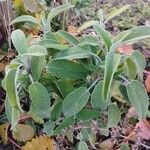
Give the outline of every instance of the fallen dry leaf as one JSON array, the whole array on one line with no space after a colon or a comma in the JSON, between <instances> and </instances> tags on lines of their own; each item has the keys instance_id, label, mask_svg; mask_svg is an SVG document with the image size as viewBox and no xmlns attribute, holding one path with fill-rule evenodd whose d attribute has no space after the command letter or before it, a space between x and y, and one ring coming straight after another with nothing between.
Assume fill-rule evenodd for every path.
<instances>
[{"instance_id":1,"label":"fallen dry leaf","mask_svg":"<svg viewBox=\"0 0 150 150\"><path fill-rule=\"evenodd\" d=\"M76 27L73 25L69 25L68 28L68 32L74 35L78 34L77 33L77 29L78 31L77 27Z\"/></svg>"},{"instance_id":2,"label":"fallen dry leaf","mask_svg":"<svg viewBox=\"0 0 150 150\"><path fill-rule=\"evenodd\" d=\"M112 141L109 139L104 141L100 144L100 148L103 150L112 150L113 149L113 145L114 145Z\"/></svg>"},{"instance_id":3,"label":"fallen dry leaf","mask_svg":"<svg viewBox=\"0 0 150 150\"><path fill-rule=\"evenodd\" d=\"M22 147L22 150L56 150L56 146L54 141L49 137L45 135L40 135L40 136L33 139L32 140L31 142L27 142L25 146Z\"/></svg>"},{"instance_id":4,"label":"fallen dry leaf","mask_svg":"<svg viewBox=\"0 0 150 150\"><path fill-rule=\"evenodd\" d=\"M5 70L6 65L10 64L9 63L9 61L8 60L4 60L0 62L0 72L2 72L2 74Z\"/></svg>"},{"instance_id":5,"label":"fallen dry leaf","mask_svg":"<svg viewBox=\"0 0 150 150\"><path fill-rule=\"evenodd\" d=\"M12 134L14 138L15 139L19 141L21 141L25 142L32 139L34 135L34 131L32 127L29 125L21 124L17 124L16 129L17 127L17 132L14 132L13 130Z\"/></svg>"},{"instance_id":6,"label":"fallen dry leaf","mask_svg":"<svg viewBox=\"0 0 150 150\"><path fill-rule=\"evenodd\" d=\"M6 144L8 140L7 137L7 129L8 131L9 124L4 124L0 126L0 137L1 137L4 144Z\"/></svg>"},{"instance_id":7,"label":"fallen dry leaf","mask_svg":"<svg viewBox=\"0 0 150 150\"><path fill-rule=\"evenodd\" d=\"M132 52L134 51L132 45L123 45L118 48L119 53L121 53L131 55Z\"/></svg>"},{"instance_id":8,"label":"fallen dry leaf","mask_svg":"<svg viewBox=\"0 0 150 150\"><path fill-rule=\"evenodd\" d=\"M147 92L150 92L150 75L148 75L145 81L145 86L147 90Z\"/></svg>"},{"instance_id":9,"label":"fallen dry leaf","mask_svg":"<svg viewBox=\"0 0 150 150\"><path fill-rule=\"evenodd\" d=\"M129 108L127 114L126 115L127 119L129 119L137 116L137 114L134 107L130 107L132 108Z\"/></svg>"},{"instance_id":10,"label":"fallen dry leaf","mask_svg":"<svg viewBox=\"0 0 150 150\"><path fill-rule=\"evenodd\" d=\"M150 140L150 126L148 122L145 120L147 119L143 120L137 123L133 131L132 132L128 137L129 140L135 141L137 137L144 140Z\"/></svg>"}]
</instances>

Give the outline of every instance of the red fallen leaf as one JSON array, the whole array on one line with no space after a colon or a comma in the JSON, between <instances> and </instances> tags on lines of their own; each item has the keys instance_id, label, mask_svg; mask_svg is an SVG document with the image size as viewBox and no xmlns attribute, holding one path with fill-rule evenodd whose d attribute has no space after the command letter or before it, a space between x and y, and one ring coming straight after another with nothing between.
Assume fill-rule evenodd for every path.
<instances>
[{"instance_id":1,"label":"red fallen leaf","mask_svg":"<svg viewBox=\"0 0 150 150\"><path fill-rule=\"evenodd\" d=\"M123 45L118 48L119 53L121 53L131 55L132 52L134 51L132 45Z\"/></svg>"},{"instance_id":2,"label":"red fallen leaf","mask_svg":"<svg viewBox=\"0 0 150 150\"><path fill-rule=\"evenodd\" d=\"M145 85L148 93L149 91L150 93L150 75L148 75L145 81Z\"/></svg>"},{"instance_id":3,"label":"red fallen leaf","mask_svg":"<svg viewBox=\"0 0 150 150\"><path fill-rule=\"evenodd\" d=\"M143 120L137 123L134 129L128 137L129 140L135 141L138 136L140 139L146 140L150 140L150 126L148 122L148 121L145 120L147 119Z\"/></svg>"}]
</instances>

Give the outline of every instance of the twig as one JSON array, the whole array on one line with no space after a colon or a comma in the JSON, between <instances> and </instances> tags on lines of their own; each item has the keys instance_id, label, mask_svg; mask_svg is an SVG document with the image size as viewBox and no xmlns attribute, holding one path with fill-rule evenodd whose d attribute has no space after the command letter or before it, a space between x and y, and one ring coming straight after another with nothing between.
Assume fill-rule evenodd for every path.
<instances>
[{"instance_id":1,"label":"twig","mask_svg":"<svg viewBox=\"0 0 150 150\"><path fill-rule=\"evenodd\" d=\"M14 145L21 150L22 149L15 141L8 137L8 140Z\"/></svg>"},{"instance_id":2,"label":"twig","mask_svg":"<svg viewBox=\"0 0 150 150\"><path fill-rule=\"evenodd\" d=\"M148 149L150 149L150 146L144 144L140 142L139 144L144 147Z\"/></svg>"},{"instance_id":3,"label":"twig","mask_svg":"<svg viewBox=\"0 0 150 150\"><path fill-rule=\"evenodd\" d=\"M150 72L146 70L145 69L143 73L150 75Z\"/></svg>"},{"instance_id":4,"label":"twig","mask_svg":"<svg viewBox=\"0 0 150 150\"><path fill-rule=\"evenodd\" d=\"M10 24L11 20L10 13L10 9L11 3L10 5L11 1L10 0L6 0L7 9L8 21L7 32L8 36L8 40L9 48L11 48L11 37L10 39L11 31Z\"/></svg>"}]
</instances>

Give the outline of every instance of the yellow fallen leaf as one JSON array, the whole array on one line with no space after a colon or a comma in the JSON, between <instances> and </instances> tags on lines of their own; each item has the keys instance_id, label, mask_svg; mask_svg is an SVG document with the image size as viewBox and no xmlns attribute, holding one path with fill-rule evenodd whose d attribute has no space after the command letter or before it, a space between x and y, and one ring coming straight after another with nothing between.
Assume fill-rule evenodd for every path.
<instances>
[{"instance_id":1,"label":"yellow fallen leaf","mask_svg":"<svg viewBox=\"0 0 150 150\"><path fill-rule=\"evenodd\" d=\"M14 138L15 139L19 141L21 141L25 142L32 139L34 135L34 131L32 127L29 125L21 124L17 124L16 129L17 127L17 132L14 132L13 130L12 134Z\"/></svg>"},{"instance_id":2,"label":"yellow fallen leaf","mask_svg":"<svg viewBox=\"0 0 150 150\"><path fill-rule=\"evenodd\" d=\"M25 146L22 147L22 150L56 150L56 146L54 141L52 139L45 135L40 135L40 136L33 139L32 140L31 142L27 142Z\"/></svg>"},{"instance_id":3,"label":"yellow fallen leaf","mask_svg":"<svg viewBox=\"0 0 150 150\"><path fill-rule=\"evenodd\" d=\"M7 137L7 132L9 124L4 124L0 126L0 137L1 137L4 144L6 144L8 140Z\"/></svg>"}]
</instances>

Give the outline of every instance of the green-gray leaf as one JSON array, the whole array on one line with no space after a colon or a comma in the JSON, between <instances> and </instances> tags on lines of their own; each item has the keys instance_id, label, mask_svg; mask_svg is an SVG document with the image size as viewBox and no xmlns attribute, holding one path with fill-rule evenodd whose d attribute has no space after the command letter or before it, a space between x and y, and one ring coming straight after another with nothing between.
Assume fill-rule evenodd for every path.
<instances>
[{"instance_id":1,"label":"green-gray leaf","mask_svg":"<svg viewBox=\"0 0 150 150\"><path fill-rule=\"evenodd\" d=\"M110 91L111 86L113 78L115 71L116 71L121 59L121 56L119 54L115 54L111 52L109 52L108 54L107 52L105 63L105 67L104 78L103 87L102 94L103 100L106 100L107 101L109 97Z\"/></svg>"},{"instance_id":2,"label":"green-gray leaf","mask_svg":"<svg viewBox=\"0 0 150 150\"><path fill-rule=\"evenodd\" d=\"M61 30L57 32L61 37L62 37L68 42L74 46L77 46L79 43L78 39L76 38L72 35L67 32Z\"/></svg>"},{"instance_id":3,"label":"green-gray leaf","mask_svg":"<svg viewBox=\"0 0 150 150\"><path fill-rule=\"evenodd\" d=\"M136 27L128 31L130 31L129 35L128 33L127 36L125 36L122 42L129 43L129 42L133 42L137 41L141 39L148 38L150 37L150 27L148 26L138 26L140 27Z\"/></svg>"},{"instance_id":4,"label":"green-gray leaf","mask_svg":"<svg viewBox=\"0 0 150 150\"><path fill-rule=\"evenodd\" d=\"M55 83L57 87L57 88L60 92L63 98L64 97L65 98L68 94L74 90L75 90L74 86L68 81L66 80L60 79L62 80L57 80Z\"/></svg>"},{"instance_id":5,"label":"green-gray leaf","mask_svg":"<svg viewBox=\"0 0 150 150\"><path fill-rule=\"evenodd\" d=\"M103 100L102 95L103 81L99 81L99 84L98 82L94 89L91 96L91 101L92 107L101 111L104 111L109 104L110 102L110 100L107 101L107 102Z\"/></svg>"},{"instance_id":6,"label":"green-gray leaf","mask_svg":"<svg viewBox=\"0 0 150 150\"><path fill-rule=\"evenodd\" d=\"M45 123L43 125L44 129L43 127L43 132L47 134L48 136L52 136L53 134L54 129L55 125L53 121L50 120Z\"/></svg>"},{"instance_id":7,"label":"green-gray leaf","mask_svg":"<svg viewBox=\"0 0 150 150\"><path fill-rule=\"evenodd\" d=\"M18 94L17 89L17 83L18 73L18 69L12 69L6 74L5 79L5 86L6 90L5 88L7 95L8 99L11 106L12 107L13 107L20 110L21 112L22 110L20 103Z\"/></svg>"},{"instance_id":8,"label":"green-gray leaf","mask_svg":"<svg viewBox=\"0 0 150 150\"><path fill-rule=\"evenodd\" d=\"M81 31L90 27L94 25L99 23L99 22L94 20L90 20L84 23L83 24L83 25L78 28L78 32L82 32Z\"/></svg>"},{"instance_id":9,"label":"green-gray leaf","mask_svg":"<svg viewBox=\"0 0 150 150\"><path fill-rule=\"evenodd\" d=\"M31 66L31 71L33 79L37 81L37 79L38 81L40 77L44 67L46 63L46 61L45 56L39 56L41 57L33 56L31 59L31 64L30 68Z\"/></svg>"},{"instance_id":10,"label":"green-gray leaf","mask_svg":"<svg viewBox=\"0 0 150 150\"><path fill-rule=\"evenodd\" d=\"M61 5L55 8L51 9L50 13L48 15L48 19L46 20L50 21L55 17L65 11L69 9L75 7L72 5L68 4L64 4L62 5Z\"/></svg>"},{"instance_id":11,"label":"green-gray leaf","mask_svg":"<svg viewBox=\"0 0 150 150\"><path fill-rule=\"evenodd\" d=\"M24 33L23 34L23 30L22 32L19 28L18 30L14 30L11 35L12 41L13 44L16 49L21 56L23 54L27 51L28 47L28 43Z\"/></svg>"},{"instance_id":12,"label":"green-gray leaf","mask_svg":"<svg viewBox=\"0 0 150 150\"><path fill-rule=\"evenodd\" d=\"M55 55L54 59L70 59L68 60L73 59L81 59L90 57L92 54L91 49L87 48L86 49L84 48L76 47L72 47L72 48L65 50L64 50L60 52Z\"/></svg>"},{"instance_id":13,"label":"green-gray leaf","mask_svg":"<svg viewBox=\"0 0 150 150\"><path fill-rule=\"evenodd\" d=\"M146 65L146 61L143 55L144 54L139 53L141 52L135 51L133 53L132 51L131 57L135 64L137 68L138 75L138 79L141 81L143 81L143 70L145 69Z\"/></svg>"},{"instance_id":14,"label":"green-gray leaf","mask_svg":"<svg viewBox=\"0 0 150 150\"><path fill-rule=\"evenodd\" d=\"M106 20L107 21L108 21L119 15L125 11L131 6L129 5L128 5L121 7L121 8L114 11L107 15Z\"/></svg>"},{"instance_id":15,"label":"green-gray leaf","mask_svg":"<svg viewBox=\"0 0 150 150\"><path fill-rule=\"evenodd\" d=\"M20 16L14 19L11 23L11 25L16 23L23 22L29 22L34 24L39 25L39 23L37 19L32 16L28 15L24 15Z\"/></svg>"},{"instance_id":16,"label":"green-gray leaf","mask_svg":"<svg viewBox=\"0 0 150 150\"><path fill-rule=\"evenodd\" d=\"M136 79L135 78L137 75L137 68L135 62L132 62L134 61L130 58L128 58L125 62L125 64L128 76L132 79Z\"/></svg>"},{"instance_id":17,"label":"green-gray leaf","mask_svg":"<svg viewBox=\"0 0 150 150\"><path fill-rule=\"evenodd\" d=\"M109 128L112 127L117 126L117 125L119 122L121 118L121 114L120 110L116 104L111 104L108 108L108 123L107 127Z\"/></svg>"},{"instance_id":18,"label":"green-gray leaf","mask_svg":"<svg viewBox=\"0 0 150 150\"><path fill-rule=\"evenodd\" d=\"M59 120L60 114L61 116L62 106L62 102L58 102L54 107L51 114L51 120L56 121L58 118Z\"/></svg>"},{"instance_id":19,"label":"green-gray leaf","mask_svg":"<svg viewBox=\"0 0 150 150\"><path fill-rule=\"evenodd\" d=\"M88 109L84 109L80 111L76 116L79 121L86 121L97 118L100 116L100 112L95 110Z\"/></svg>"},{"instance_id":20,"label":"green-gray leaf","mask_svg":"<svg viewBox=\"0 0 150 150\"><path fill-rule=\"evenodd\" d=\"M23 55L30 56L43 56L47 55L47 51L43 46L35 45L31 45L26 51Z\"/></svg>"},{"instance_id":21,"label":"green-gray leaf","mask_svg":"<svg viewBox=\"0 0 150 150\"><path fill-rule=\"evenodd\" d=\"M73 116L77 114L87 103L89 99L90 95L89 91L84 87L81 87L68 94L64 100L62 107L64 115L67 117Z\"/></svg>"},{"instance_id":22,"label":"green-gray leaf","mask_svg":"<svg viewBox=\"0 0 150 150\"><path fill-rule=\"evenodd\" d=\"M97 46L99 45L99 41L97 37L98 36L93 36L89 35L87 36L83 36L85 37L81 38L79 45L80 46L84 46L88 45Z\"/></svg>"},{"instance_id":23,"label":"green-gray leaf","mask_svg":"<svg viewBox=\"0 0 150 150\"><path fill-rule=\"evenodd\" d=\"M64 119L61 123L54 131L54 135L60 134L63 133L63 130L68 127L74 124L74 121L75 123L74 117L72 117Z\"/></svg>"},{"instance_id":24,"label":"green-gray leaf","mask_svg":"<svg viewBox=\"0 0 150 150\"><path fill-rule=\"evenodd\" d=\"M130 149L128 145L124 143L123 145L122 143L120 150L130 150Z\"/></svg>"},{"instance_id":25,"label":"green-gray leaf","mask_svg":"<svg viewBox=\"0 0 150 150\"><path fill-rule=\"evenodd\" d=\"M16 108L12 107L12 115L11 122L12 120L11 125L11 130L16 131L17 131L17 130L16 126L19 120L20 116L20 111L17 109Z\"/></svg>"},{"instance_id":26,"label":"green-gray leaf","mask_svg":"<svg viewBox=\"0 0 150 150\"><path fill-rule=\"evenodd\" d=\"M49 73L59 78L68 79L81 79L86 77L88 73L88 72L82 65L75 62L73 62L66 60L53 60L49 62L48 65Z\"/></svg>"},{"instance_id":27,"label":"green-gray leaf","mask_svg":"<svg viewBox=\"0 0 150 150\"><path fill-rule=\"evenodd\" d=\"M127 87L127 92L129 100L135 109L138 115L140 120L144 119L145 118L148 111L149 99L146 91L143 84L138 81L134 80L133 80L127 85L126 89Z\"/></svg>"},{"instance_id":28,"label":"green-gray leaf","mask_svg":"<svg viewBox=\"0 0 150 150\"><path fill-rule=\"evenodd\" d=\"M31 111L32 111L39 116L45 118L49 118L50 116L50 111L49 113L50 105L50 99L49 94L47 90L41 83L35 82L29 86L29 91L30 97L32 101Z\"/></svg>"},{"instance_id":29,"label":"green-gray leaf","mask_svg":"<svg viewBox=\"0 0 150 150\"><path fill-rule=\"evenodd\" d=\"M87 143L84 141L80 141L78 146L78 150L89 150L88 147Z\"/></svg>"},{"instance_id":30,"label":"green-gray leaf","mask_svg":"<svg viewBox=\"0 0 150 150\"><path fill-rule=\"evenodd\" d=\"M107 50L109 50L109 49L112 44L111 38L108 32L101 27L97 25L94 25L94 28L99 37L101 38L104 43Z\"/></svg>"}]
</instances>

